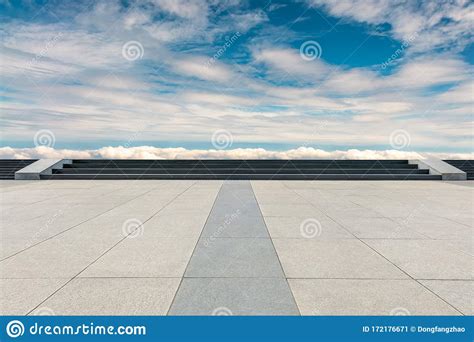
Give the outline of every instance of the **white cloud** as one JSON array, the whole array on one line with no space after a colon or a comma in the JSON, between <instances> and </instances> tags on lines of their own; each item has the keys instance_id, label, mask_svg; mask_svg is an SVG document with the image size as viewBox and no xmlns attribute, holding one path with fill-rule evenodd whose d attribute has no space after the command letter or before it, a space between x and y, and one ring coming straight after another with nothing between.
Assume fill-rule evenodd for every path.
<instances>
[{"instance_id":1,"label":"white cloud","mask_svg":"<svg viewBox=\"0 0 474 342\"><path fill-rule=\"evenodd\" d=\"M222 82L228 81L233 77L233 72L227 66L222 63L215 61L211 63L209 58L201 57L199 56L197 57L186 58L172 62L172 66L174 70L181 74L185 76L191 77L193 76L203 80L215 81Z\"/></svg>"},{"instance_id":2,"label":"white cloud","mask_svg":"<svg viewBox=\"0 0 474 342\"><path fill-rule=\"evenodd\" d=\"M152 0L152 3L156 5L160 8L166 12L183 18L192 19L206 17L208 13L208 4L206 1L200 0L189 1L185 0Z\"/></svg>"},{"instance_id":3,"label":"white cloud","mask_svg":"<svg viewBox=\"0 0 474 342\"><path fill-rule=\"evenodd\" d=\"M239 32L244 33L248 31L258 25L264 22L268 21L268 18L264 11L259 10L259 11L249 13L237 14L231 13L230 18L235 22L236 28Z\"/></svg>"},{"instance_id":4,"label":"white cloud","mask_svg":"<svg viewBox=\"0 0 474 342\"><path fill-rule=\"evenodd\" d=\"M264 47L255 50L253 54L255 61L265 63L274 69L282 71L289 74L290 77L294 75L299 76L305 76L305 78L310 78L314 81L324 78L324 77L330 70L325 63L318 59L307 61L301 58L298 51L294 49L271 47Z\"/></svg>"},{"instance_id":5,"label":"white cloud","mask_svg":"<svg viewBox=\"0 0 474 342\"><path fill-rule=\"evenodd\" d=\"M453 88L438 96L438 99L446 103L451 104L455 103L458 104L466 104L470 103L472 106L465 108L472 114L473 109L472 104L474 104L474 81L469 81L462 83L458 86Z\"/></svg>"},{"instance_id":6,"label":"white cloud","mask_svg":"<svg viewBox=\"0 0 474 342\"><path fill-rule=\"evenodd\" d=\"M271 45L270 39L262 45L248 46L254 60L241 62L242 54L231 63L225 63L226 59L210 60L220 42L215 37L254 27L268 20L260 11L236 9L236 1L186 4L172 1L140 2L126 11L118 1L99 1L91 8L71 18L71 25L13 22L1 25L4 32L1 65L3 87L0 93L6 100L1 103L2 138L6 141L30 141L38 129L50 129L57 133L57 142L125 140L136 132L140 132L140 140L146 142L172 141L207 142L215 129L230 129L239 143L283 143L319 146L382 146L387 143L390 132L396 128L408 129L412 137L413 149L430 147L471 149L472 142L472 67L452 53L434 53L402 60L390 75L382 75L377 67L353 68L331 65L321 60L305 61L300 57L298 49ZM341 15L351 10L360 21L377 22L379 16L386 17L392 2L382 0L374 13L371 6L348 1L339 1L333 4ZM121 54L122 44L129 40L141 40L145 49L144 61L126 61ZM445 85L454 86L445 93L429 95L430 87ZM462 22L468 14L454 10L449 13ZM216 22L210 11L222 13L222 21ZM239 43L246 44L251 35L240 38Z\"/></svg>"},{"instance_id":7,"label":"white cloud","mask_svg":"<svg viewBox=\"0 0 474 342\"><path fill-rule=\"evenodd\" d=\"M38 158L61 158L84 159L98 158L113 159L352 159L356 160L365 159L416 159L423 158L423 155L436 156L440 158L461 159L474 159L474 153L429 153L421 155L415 152L409 152L394 150L362 150L354 149L346 150L328 151L306 147L301 147L284 151L273 151L260 148L255 148L224 150L201 150L197 149L191 150L183 148L158 148L150 146L144 146L127 148L122 146L112 147L110 146L95 150L58 150L48 147L22 148L0 147L0 158L13 158L17 159Z\"/></svg>"},{"instance_id":8,"label":"white cloud","mask_svg":"<svg viewBox=\"0 0 474 342\"><path fill-rule=\"evenodd\" d=\"M307 0L312 6L325 8L332 16L350 18L356 21L372 24L378 24L389 23L394 37L402 41L410 40L416 35L416 40L410 45L409 50L420 52L438 48L449 49L460 51L473 40L472 29L472 22L474 18L474 3L468 0L438 1L372 0Z\"/></svg>"},{"instance_id":9,"label":"white cloud","mask_svg":"<svg viewBox=\"0 0 474 342\"><path fill-rule=\"evenodd\" d=\"M121 50L123 42L112 40L100 33L93 33L77 30L70 30L62 25L54 24L47 25L35 24L28 24L24 25L10 25L7 29L8 35L3 42L3 46L10 49L30 55L31 60L38 63L55 63L64 67L64 65L68 66L101 68L113 66L124 65ZM63 74L66 70L61 70Z\"/></svg>"}]
</instances>

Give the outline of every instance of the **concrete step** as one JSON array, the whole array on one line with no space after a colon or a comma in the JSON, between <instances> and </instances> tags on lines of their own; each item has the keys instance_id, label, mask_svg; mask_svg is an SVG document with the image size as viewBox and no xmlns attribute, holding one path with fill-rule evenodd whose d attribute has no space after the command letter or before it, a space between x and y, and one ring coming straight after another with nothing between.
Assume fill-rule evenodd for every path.
<instances>
[{"instance_id":1,"label":"concrete step","mask_svg":"<svg viewBox=\"0 0 474 342\"><path fill-rule=\"evenodd\" d=\"M253 179L308 180L411 180L433 180L440 179L440 176L430 175L428 170L421 169L415 164L409 164L407 160L73 160L73 163L53 172L53 175L42 176L42 179L221 179Z\"/></svg>"},{"instance_id":2,"label":"concrete step","mask_svg":"<svg viewBox=\"0 0 474 342\"><path fill-rule=\"evenodd\" d=\"M55 174L48 176L41 176L41 179L100 179L104 180L125 179L186 179L190 180L195 179L212 180L210 179L219 180L440 180L442 176L422 174L407 174L401 175L379 174L291 174L275 174L273 175L257 174L170 174L83 174Z\"/></svg>"},{"instance_id":3,"label":"concrete step","mask_svg":"<svg viewBox=\"0 0 474 342\"><path fill-rule=\"evenodd\" d=\"M407 160L73 160L73 164L77 167L88 165L106 166L107 165L139 165L143 166L148 165L152 165L186 167L194 165L217 165L215 166L223 165L234 166L238 165L263 166L277 166L294 165L301 166L324 165L346 165L350 166L387 165L391 166L396 165L410 165Z\"/></svg>"},{"instance_id":4,"label":"concrete step","mask_svg":"<svg viewBox=\"0 0 474 342\"><path fill-rule=\"evenodd\" d=\"M66 168L54 171L55 174L303 174L391 174L428 174L430 170L414 169L385 169L343 168L339 169L329 168L326 169L322 168L306 168L302 169L294 168L218 168L164 168L112 168L108 167L106 168Z\"/></svg>"},{"instance_id":5,"label":"concrete step","mask_svg":"<svg viewBox=\"0 0 474 342\"><path fill-rule=\"evenodd\" d=\"M467 180L473 180L474 178L474 160L443 160L447 163L467 173Z\"/></svg>"},{"instance_id":6,"label":"concrete step","mask_svg":"<svg viewBox=\"0 0 474 342\"><path fill-rule=\"evenodd\" d=\"M36 161L37 160L27 159L21 159L17 160L7 159L0 159L0 179L14 179L15 177L15 172L23 168Z\"/></svg>"}]
</instances>

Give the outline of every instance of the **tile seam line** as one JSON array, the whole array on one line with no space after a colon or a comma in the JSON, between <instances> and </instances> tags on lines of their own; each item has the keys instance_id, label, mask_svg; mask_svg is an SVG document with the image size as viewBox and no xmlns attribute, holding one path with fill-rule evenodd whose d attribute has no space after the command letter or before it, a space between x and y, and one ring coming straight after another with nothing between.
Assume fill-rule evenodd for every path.
<instances>
[{"instance_id":1,"label":"tile seam line","mask_svg":"<svg viewBox=\"0 0 474 342\"><path fill-rule=\"evenodd\" d=\"M383 216L382 217L387 219L404 228L407 228L406 225L401 224L394 219L393 217L389 217L385 215L378 210L376 209L372 209L366 206L367 205L360 204L351 199L348 199L349 202L354 204L367 210L371 210ZM423 233L416 231L415 230L416 233L421 235L425 237L426 239L430 239L430 237ZM417 206L417 209L425 207L424 206L424 204L422 204ZM385 199L382 196L381 200ZM411 195L410 192L409 195Z\"/></svg>"},{"instance_id":2,"label":"tile seam line","mask_svg":"<svg viewBox=\"0 0 474 342\"><path fill-rule=\"evenodd\" d=\"M145 195L159 187L161 183L160 183L148 191L144 192L137 196L123 202L109 209L94 216L79 223L68 228L41 241L11 255L0 260L0 262L4 262L3 261L13 257L30 249L45 242L65 233L77 227L109 212L139 198L140 197ZM110 193L116 192L115 190ZM97 198L102 197L98 196ZM123 188L119 189L120 190Z\"/></svg>"},{"instance_id":3,"label":"tile seam line","mask_svg":"<svg viewBox=\"0 0 474 342\"><path fill-rule=\"evenodd\" d=\"M330 277L289 277L286 279L297 280L354 280L367 281L371 280L382 281L412 281L412 279L406 278L360 278L348 277L344 278ZM122 276L82 276L77 279L162 279L160 278L166 279L173 278L177 279L183 277L175 276L128 276L130 277ZM234 279L275 279L273 278L283 279L280 277L249 277L251 276L239 277L230 276L222 277L186 277L186 279L207 279L211 278ZM454 279L444 278L419 278L418 281L439 281L443 282L447 281L462 282L474 282L474 279L470 278L462 279L458 278ZM37 278L0 278L2 280L51 280L60 279L69 280L69 277L61 278L62 277L41 278L35 277Z\"/></svg>"},{"instance_id":4,"label":"tile seam line","mask_svg":"<svg viewBox=\"0 0 474 342\"><path fill-rule=\"evenodd\" d=\"M170 204L176 199L187 191L197 183L195 182L188 187L177 195L172 198L167 204L162 207L145 221L141 225L131 232L125 236L120 240L101 254L95 259L75 275L58 288L52 293L48 296L32 309L28 311L26 315L30 315L35 310L61 290L80 275L83 272L92 265L109 252L128 237L141 227L147 222ZM154 188L149 191L155 190ZM68 279L67 277L63 279Z\"/></svg>"},{"instance_id":5,"label":"tile seam line","mask_svg":"<svg viewBox=\"0 0 474 342\"><path fill-rule=\"evenodd\" d=\"M247 190L250 194L252 191L251 185L249 180L224 180L221 189L218 193L216 199L216 205L219 203L218 199L221 191L225 192L227 188L236 186L236 183L232 183L237 181L237 187L242 187L243 186L238 184L245 184L248 188ZM255 241L259 241L254 237L250 237L247 239L252 240L249 244L251 247ZM235 260L233 260L226 266L224 271L228 270L233 264ZM263 217L260 212L260 215L249 215L246 217L259 217L263 219ZM246 252L242 252L233 259L237 259ZM208 254L204 252L207 258L211 261L213 261ZM233 197L241 202L244 206L246 204L242 201L237 197ZM227 239L235 240L240 238L232 237L228 237ZM210 238L205 236L200 236L200 238L198 241L202 238ZM184 272L183 278L188 278ZM216 279L216 277L207 277L210 278ZM211 209L210 215L213 213ZM254 203L255 206L258 203ZM212 284L208 284L209 287ZM204 233L204 228L203 231Z\"/></svg>"},{"instance_id":6,"label":"tile seam line","mask_svg":"<svg viewBox=\"0 0 474 342\"><path fill-rule=\"evenodd\" d=\"M457 308L439 295L434 292L426 286L413 277L407 272L402 269L374 248L364 241L356 236L351 232L343 225L333 219L326 213L324 209L321 209L320 211L326 216L341 226L345 230L352 235L363 244L384 259L389 263L411 279L418 283L422 287L434 295L445 303L459 313L464 316L464 314ZM299 194L294 190L290 188L285 184L284 185L288 190L292 191L302 198L312 206L316 209L319 210L316 206L314 206L312 202L309 201L304 197ZM368 208L362 207L366 209ZM353 203L356 204L358 203Z\"/></svg>"},{"instance_id":7,"label":"tile seam line","mask_svg":"<svg viewBox=\"0 0 474 342\"><path fill-rule=\"evenodd\" d=\"M221 183L217 191L214 199L213 204L202 227L201 231L193 249L193 250L188 260L185 268L179 282L178 287L177 287L169 306L166 312L165 316L168 316L171 309L175 301L177 295L182 285L182 283L191 260L193 256L201 238L204 230L208 222L212 212L217 202L218 197L224 183L224 181L220 181Z\"/></svg>"},{"instance_id":8,"label":"tile seam line","mask_svg":"<svg viewBox=\"0 0 474 342\"><path fill-rule=\"evenodd\" d=\"M107 196L112 194L115 192L125 189L128 186L125 186L120 188L112 190L108 192L100 194L94 197L92 200L96 200L103 196ZM39 202L35 202L31 204L35 204L39 203L53 199L58 199L58 198L70 196L71 195L60 195L55 197L46 199ZM83 203L73 203L69 205L67 209L69 210L73 209L78 206L85 204ZM26 220L25 222L29 222L35 219L49 215L46 213L44 213L40 215L31 219ZM81 188L81 190L88 189L90 188Z\"/></svg>"},{"instance_id":9,"label":"tile seam line","mask_svg":"<svg viewBox=\"0 0 474 342\"><path fill-rule=\"evenodd\" d=\"M250 180L226 180L222 182L222 187L225 191L225 188L230 187L236 185L236 183L241 184L245 184L246 188L249 193L252 193L251 197L254 197L253 190L251 184ZM237 278L246 279L257 279L259 278L245 277L228 277L212 276L207 277L195 277L193 278L211 279L210 283L205 287L207 288L217 279L239 279ZM281 269L283 277L281 276L276 277L272 277L273 279L277 278L278 279L284 280L284 273ZM232 261L226 266L225 270L229 269L233 264L234 261ZM253 242L258 240L254 238L250 238L250 246ZM188 277L185 275L182 277L188 279L194 277ZM263 216L260 211L260 215L257 217L261 217L263 220ZM253 205L257 205L258 203L254 198L255 202ZM235 257L238 259L242 253ZM231 239L238 239L236 238L228 238ZM240 188L243 185L239 185ZM271 239L269 237L265 239ZM255 207L258 208L258 206ZM276 250L275 253L276 255Z\"/></svg>"},{"instance_id":10,"label":"tile seam line","mask_svg":"<svg viewBox=\"0 0 474 342\"><path fill-rule=\"evenodd\" d=\"M284 269L277 251L273 242L273 239L268 229L265 219L261 210L260 205L258 201L257 196L254 189L252 180L251 182L250 180L250 185L253 196L257 204L257 206L259 210L262 217L265 228L267 231L268 236L273 248L279 264L283 274L283 277L288 287L291 297L296 308L297 309L300 316L302 315L299 307L296 300L293 292L288 281L287 275Z\"/></svg>"}]
</instances>

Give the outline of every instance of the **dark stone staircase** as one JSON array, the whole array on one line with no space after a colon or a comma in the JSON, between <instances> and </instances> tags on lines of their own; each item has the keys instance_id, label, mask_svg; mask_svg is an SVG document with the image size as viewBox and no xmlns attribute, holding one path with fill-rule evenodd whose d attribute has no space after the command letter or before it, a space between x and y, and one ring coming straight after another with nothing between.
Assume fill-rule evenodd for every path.
<instances>
[{"instance_id":1,"label":"dark stone staircase","mask_svg":"<svg viewBox=\"0 0 474 342\"><path fill-rule=\"evenodd\" d=\"M407 160L73 160L73 164L65 165L62 169L54 170L52 175L42 177L42 179L197 179L272 180L438 180L442 178L437 175L430 175L428 170L418 169L417 165L409 164Z\"/></svg>"},{"instance_id":2,"label":"dark stone staircase","mask_svg":"<svg viewBox=\"0 0 474 342\"><path fill-rule=\"evenodd\" d=\"M467 180L474 180L474 160L443 160L447 163L467 173Z\"/></svg>"},{"instance_id":3,"label":"dark stone staircase","mask_svg":"<svg viewBox=\"0 0 474 342\"><path fill-rule=\"evenodd\" d=\"M15 177L15 172L23 168L36 161L37 160L31 159L0 159L0 179L14 179Z\"/></svg>"}]
</instances>

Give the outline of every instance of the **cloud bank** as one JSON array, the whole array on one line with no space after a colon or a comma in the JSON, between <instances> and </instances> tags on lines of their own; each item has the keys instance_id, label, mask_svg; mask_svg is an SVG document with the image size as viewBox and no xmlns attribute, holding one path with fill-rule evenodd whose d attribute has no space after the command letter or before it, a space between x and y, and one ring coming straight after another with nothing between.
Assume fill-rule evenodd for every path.
<instances>
[{"instance_id":1,"label":"cloud bank","mask_svg":"<svg viewBox=\"0 0 474 342\"><path fill-rule=\"evenodd\" d=\"M416 152L393 150L360 150L356 149L329 151L307 147L301 147L284 151L273 151L260 148L244 148L225 150L218 150L212 149L206 150L178 148L161 148L149 146L129 147L118 146L114 147L110 146L92 150L80 150L58 149L42 146L32 148L22 148L0 147L0 158L27 159L45 158L64 159L94 159L98 158L111 159L382 159L419 159L426 155L434 156L443 159L474 159L474 153L427 153L422 155Z\"/></svg>"}]
</instances>

